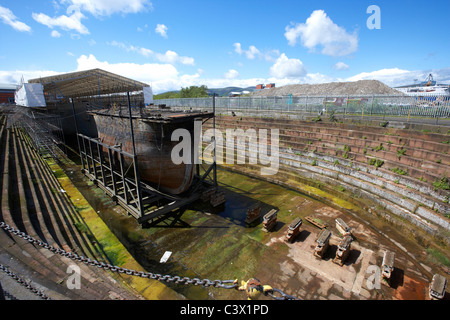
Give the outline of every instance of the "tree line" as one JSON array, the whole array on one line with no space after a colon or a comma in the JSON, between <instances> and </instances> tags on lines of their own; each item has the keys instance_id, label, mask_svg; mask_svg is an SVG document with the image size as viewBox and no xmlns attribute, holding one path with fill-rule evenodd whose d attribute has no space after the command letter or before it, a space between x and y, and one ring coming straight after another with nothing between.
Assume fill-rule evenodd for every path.
<instances>
[{"instance_id":1,"label":"tree line","mask_svg":"<svg viewBox=\"0 0 450 320\"><path fill-rule=\"evenodd\" d=\"M160 94L154 95L154 100L163 99L185 98L195 98L208 97L208 90L207 86L203 85L201 86L195 86L185 87L187 88L182 87L180 91L173 91L167 92Z\"/></svg>"}]
</instances>

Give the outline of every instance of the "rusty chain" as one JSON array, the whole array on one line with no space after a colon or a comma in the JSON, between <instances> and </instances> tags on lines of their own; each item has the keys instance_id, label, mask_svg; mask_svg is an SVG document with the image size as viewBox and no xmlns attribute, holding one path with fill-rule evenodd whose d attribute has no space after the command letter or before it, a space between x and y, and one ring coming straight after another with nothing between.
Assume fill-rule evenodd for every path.
<instances>
[{"instance_id":1,"label":"rusty chain","mask_svg":"<svg viewBox=\"0 0 450 320\"><path fill-rule=\"evenodd\" d=\"M49 250L54 253L68 258L72 260L84 263L91 266L95 266L103 269L134 276L168 282L173 282L177 284L186 284L201 285L207 287L211 286L229 289L235 288L234 280L214 280L194 278L158 274L149 272L138 271L116 266L81 256L75 253L66 251L62 249L53 247L53 246L40 240L35 239L23 232L3 222L0 222L0 227L4 230L17 236L29 242Z\"/></svg>"},{"instance_id":2,"label":"rusty chain","mask_svg":"<svg viewBox=\"0 0 450 320\"><path fill-rule=\"evenodd\" d=\"M42 299L45 300L51 300L51 298L50 298L44 294L44 293L33 286L28 282L23 279L11 271L10 271L8 267L3 265L4 264L0 264L0 271L1 271L5 273L27 289L31 291Z\"/></svg>"},{"instance_id":3,"label":"rusty chain","mask_svg":"<svg viewBox=\"0 0 450 320\"><path fill-rule=\"evenodd\" d=\"M68 252L62 249L54 247L45 242L38 240L15 228L2 221L0 223L0 228L29 242L49 250L54 253L68 258L75 261L82 262L88 265L93 266L114 272L122 273L128 275L168 282L172 282L176 284L185 284L200 285L206 287L212 287L228 289L236 289L238 285L236 280L216 280L193 278L158 274L150 272L138 271L117 266L84 257L72 252ZM273 291L279 293L281 296L275 296L272 291L267 294L274 299L279 300L298 300L295 297L288 295L277 289L273 289Z\"/></svg>"},{"instance_id":4,"label":"rusty chain","mask_svg":"<svg viewBox=\"0 0 450 320\"><path fill-rule=\"evenodd\" d=\"M272 288L272 291L276 292L280 294L280 296L275 295L273 292L268 292L267 295L268 295L272 298L276 300L300 300L296 297L291 295L286 294L280 290L278 289Z\"/></svg>"}]
</instances>

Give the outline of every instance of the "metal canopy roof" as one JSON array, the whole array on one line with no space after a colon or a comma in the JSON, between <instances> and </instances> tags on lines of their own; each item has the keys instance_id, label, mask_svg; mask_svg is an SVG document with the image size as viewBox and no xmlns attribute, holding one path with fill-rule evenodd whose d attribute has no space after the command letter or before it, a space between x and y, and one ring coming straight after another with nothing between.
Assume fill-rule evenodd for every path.
<instances>
[{"instance_id":1,"label":"metal canopy roof","mask_svg":"<svg viewBox=\"0 0 450 320\"><path fill-rule=\"evenodd\" d=\"M57 95L62 95L66 98L71 98L95 96L107 94L130 92L143 90L143 87L147 87L150 85L103 70L97 68L89 70L62 74L58 75L40 78L32 79L27 82L32 83L41 83L44 87L44 92Z\"/></svg>"}]
</instances>

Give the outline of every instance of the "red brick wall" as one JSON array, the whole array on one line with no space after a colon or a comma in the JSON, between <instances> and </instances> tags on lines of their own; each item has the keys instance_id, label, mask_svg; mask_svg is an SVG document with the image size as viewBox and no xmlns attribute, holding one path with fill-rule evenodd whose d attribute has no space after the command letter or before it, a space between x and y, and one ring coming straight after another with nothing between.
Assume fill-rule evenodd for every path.
<instances>
[{"instance_id":1,"label":"red brick wall","mask_svg":"<svg viewBox=\"0 0 450 320\"><path fill-rule=\"evenodd\" d=\"M0 92L0 103L9 103L9 98L13 98L14 100L14 92L9 93L7 92Z\"/></svg>"}]
</instances>

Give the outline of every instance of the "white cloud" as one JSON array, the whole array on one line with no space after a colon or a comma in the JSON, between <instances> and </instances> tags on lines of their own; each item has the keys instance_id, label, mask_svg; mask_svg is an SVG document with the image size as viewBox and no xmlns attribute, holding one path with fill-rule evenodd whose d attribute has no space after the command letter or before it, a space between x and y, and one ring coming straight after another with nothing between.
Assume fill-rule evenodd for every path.
<instances>
[{"instance_id":1,"label":"white cloud","mask_svg":"<svg viewBox=\"0 0 450 320\"><path fill-rule=\"evenodd\" d=\"M31 31L31 27L30 27L26 24L18 20L17 19L17 18L10 9L0 6L0 20L4 23L10 26L14 29L21 32L29 32Z\"/></svg>"},{"instance_id":2,"label":"white cloud","mask_svg":"<svg viewBox=\"0 0 450 320\"><path fill-rule=\"evenodd\" d=\"M301 60L297 59L289 59L283 52L276 61L274 65L270 68L270 72L271 76L278 78L297 78L302 77L306 75L306 70Z\"/></svg>"},{"instance_id":3,"label":"white cloud","mask_svg":"<svg viewBox=\"0 0 450 320\"><path fill-rule=\"evenodd\" d=\"M31 13L34 20L52 29L56 27L59 27L65 30L71 30L76 31L81 34L89 34L89 29L81 23L81 19L83 19L86 17L78 10L71 10L74 8L70 8L66 11L70 16L63 15L56 17L51 18L51 17L45 14L41 13Z\"/></svg>"},{"instance_id":4,"label":"white cloud","mask_svg":"<svg viewBox=\"0 0 450 320\"><path fill-rule=\"evenodd\" d=\"M59 11L60 5L67 5L66 15L51 17L43 13L31 13L34 20L52 29L58 27L70 31L75 31L81 34L89 34L89 31L87 27L81 23L81 19L86 19L85 13L89 13L97 17L105 16L109 16L116 13L120 13L124 14L141 12L152 9L152 3L148 0L60 0L58 4L55 0L53 4Z\"/></svg>"},{"instance_id":5,"label":"white cloud","mask_svg":"<svg viewBox=\"0 0 450 320\"><path fill-rule=\"evenodd\" d=\"M181 56L180 56L175 52L171 50L167 50L165 54L157 53L155 55L156 59L161 62L171 63L172 64L179 63L187 65L195 65L194 58L191 57Z\"/></svg>"},{"instance_id":6,"label":"white cloud","mask_svg":"<svg viewBox=\"0 0 450 320\"><path fill-rule=\"evenodd\" d=\"M90 13L96 16L108 16L116 13L120 13L124 14L141 12L153 9L152 3L148 0L62 0L63 3L67 3L82 10Z\"/></svg>"},{"instance_id":7,"label":"white cloud","mask_svg":"<svg viewBox=\"0 0 450 320\"><path fill-rule=\"evenodd\" d=\"M57 38L61 37L61 35L58 31L54 30L51 32L51 36L55 38Z\"/></svg>"},{"instance_id":8,"label":"white cloud","mask_svg":"<svg viewBox=\"0 0 450 320\"><path fill-rule=\"evenodd\" d=\"M346 81L371 80L378 80L384 83L389 86L394 87L404 85L413 84L416 78L420 82L424 81L427 76L431 73L434 79L439 83L446 83L450 82L450 68L435 69L423 70L413 70L413 71L396 68L388 68L369 72L363 72L355 75L346 79Z\"/></svg>"},{"instance_id":9,"label":"white cloud","mask_svg":"<svg viewBox=\"0 0 450 320\"><path fill-rule=\"evenodd\" d=\"M68 72L99 68L152 85L154 93L159 93L172 90L178 90L182 87L206 85L210 88L217 88L231 86L245 87L254 86L259 83L276 83L277 87L285 85L306 83L310 84L340 81L354 81L368 79L378 80L390 86L396 86L413 83L415 79L423 80L430 72L438 82L450 82L450 68L412 71L396 68L384 69L360 73L346 79L341 79L318 73L307 73L303 64L299 59L290 59L283 53L271 67L269 77L259 78L240 78L238 71L231 69L226 72L219 78L206 78L201 68L192 74L181 74L174 65L167 63L145 63L141 64L130 62L122 62L114 63L100 59L91 54L78 56L78 58L70 58L76 61L76 70L68 70L57 72L50 70L0 70L0 83L19 83L22 76L26 80ZM143 48L128 46L116 42L114 45L132 51L144 53ZM178 55L170 54L162 54L167 57L178 57ZM68 57L73 56L72 52L67 52ZM156 57L152 50L151 57Z\"/></svg>"},{"instance_id":10,"label":"white cloud","mask_svg":"<svg viewBox=\"0 0 450 320\"><path fill-rule=\"evenodd\" d=\"M339 26L332 21L323 10L315 10L306 21L306 23L297 23L285 28L286 31L284 35L288 41L289 45L294 46L297 42L297 38L301 39L302 45L314 51L317 46L322 46L322 54L333 56L342 56L350 54L356 51L358 47L358 38L356 32L352 34L348 33L344 28Z\"/></svg>"},{"instance_id":11,"label":"white cloud","mask_svg":"<svg viewBox=\"0 0 450 320\"><path fill-rule=\"evenodd\" d=\"M255 57L260 55L261 53L255 46L251 45L248 50L244 51L245 54L248 59L254 59Z\"/></svg>"},{"instance_id":12,"label":"white cloud","mask_svg":"<svg viewBox=\"0 0 450 320\"><path fill-rule=\"evenodd\" d=\"M346 79L346 81L371 80L378 80L388 85L399 85L399 83L403 83L407 81L405 84L409 84L413 83L414 77L411 71L407 70L403 70L398 68L391 68L387 69L383 69L370 72L363 72L355 75Z\"/></svg>"},{"instance_id":13,"label":"white cloud","mask_svg":"<svg viewBox=\"0 0 450 320\"><path fill-rule=\"evenodd\" d=\"M271 62L275 61L279 56L280 55L279 50L275 49L269 50L262 52L257 48L253 45L249 46L248 50L243 50L241 44L239 43L234 43L233 45L235 49L233 50L240 55L244 54L248 59L252 60L256 58L264 59Z\"/></svg>"},{"instance_id":14,"label":"white cloud","mask_svg":"<svg viewBox=\"0 0 450 320\"><path fill-rule=\"evenodd\" d=\"M224 75L226 79L234 79L238 77L239 76L239 72L233 69L231 69L227 71Z\"/></svg>"},{"instance_id":15,"label":"white cloud","mask_svg":"<svg viewBox=\"0 0 450 320\"><path fill-rule=\"evenodd\" d=\"M246 58L252 60L256 58L262 59L273 62L274 61L280 56L280 52L276 49L268 50L263 52L254 46L252 45L248 47L248 50L244 50L242 49L242 45L238 42L234 43L233 44L234 50L236 53L240 55L245 54Z\"/></svg>"},{"instance_id":16,"label":"white cloud","mask_svg":"<svg viewBox=\"0 0 450 320\"><path fill-rule=\"evenodd\" d=\"M194 58L185 56L180 56L175 52L171 50L166 51L164 54L160 53L156 53L149 49L141 47L137 47L132 45L127 45L121 42L113 41L107 44L121 48L129 52L135 52L140 54L146 57L154 57L157 61L167 63L173 64L180 63L186 65L195 65Z\"/></svg>"},{"instance_id":17,"label":"white cloud","mask_svg":"<svg viewBox=\"0 0 450 320\"><path fill-rule=\"evenodd\" d=\"M333 64L333 69L340 71L344 70L348 70L350 67L346 64L343 62L337 62L334 66Z\"/></svg>"},{"instance_id":18,"label":"white cloud","mask_svg":"<svg viewBox=\"0 0 450 320\"><path fill-rule=\"evenodd\" d=\"M324 74L316 73L309 73L303 78L303 82L301 83L312 84L317 84L334 82L338 81L342 81L343 80L339 78L335 78Z\"/></svg>"},{"instance_id":19,"label":"white cloud","mask_svg":"<svg viewBox=\"0 0 450 320\"><path fill-rule=\"evenodd\" d=\"M167 38L167 33L168 27L163 24L157 24L156 29L155 27L155 32L161 35L162 37Z\"/></svg>"},{"instance_id":20,"label":"white cloud","mask_svg":"<svg viewBox=\"0 0 450 320\"><path fill-rule=\"evenodd\" d=\"M146 48L138 47L131 45L127 45L121 42L113 41L108 43L107 44L118 47L127 51L128 52L135 52L140 54L146 57L149 57L153 55L155 53L151 50Z\"/></svg>"},{"instance_id":21,"label":"white cloud","mask_svg":"<svg viewBox=\"0 0 450 320\"><path fill-rule=\"evenodd\" d=\"M98 60L93 54L79 56L76 60L77 67L76 70L67 70L62 72L58 72L49 70L22 70L6 71L0 70L0 83L5 83L18 84L23 76L25 81L36 78L44 77L69 72L86 70L98 68L120 75L146 83L152 86L154 92L159 93L172 90L178 90L182 87L205 84L204 80L199 79L203 70L199 70L193 74L184 74L180 75L177 69L172 64L148 63L140 64L127 62L111 63L107 61ZM67 54L73 56L69 51Z\"/></svg>"},{"instance_id":22,"label":"white cloud","mask_svg":"<svg viewBox=\"0 0 450 320\"><path fill-rule=\"evenodd\" d=\"M280 54L279 50L275 49L264 52L263 55L265 60L271 62L275 61L279 58Z\"/></svg>"},{"instance_id":23,"label":"white cloud","mask_svg":"<svg viewBox=\"0 0 450 320\"><path fill-rule=\"evenodd\" d=\"M0 83L20 84L22 77L26 83L29 79L39 78L40 77L52 76L58 74L58 72L46 70L15 70L9 71L0 70Z\"/></svg>"},{"instance_id":24,"label":"white cloud","mask_svg":"<svg viewBox=\"0 0 450 320\"><path fill-rule=\"evenodd\" d=\"M235 52L239 54L240 56L243 53L242 48L240 43L234 43L233 45L235 48Z\"/></svg>"},{"instance_id":25,"label":"white cloud","mask_svg":"<svg viewBox=\"0 0 450 320\"><path fill-rule=\"evenodd\" d=\"M127 77L150 84L153 82L173 80L177 79L180 76L177 70L173 65L167 64L160 64L150 63L140 64L124 62L125 63L110 63L106 61L99 61L94 55L90 54L90 56L82 55L77 59L77 71L93 69L94 68L98 68Z\"/></svg>"}]
</instances>

